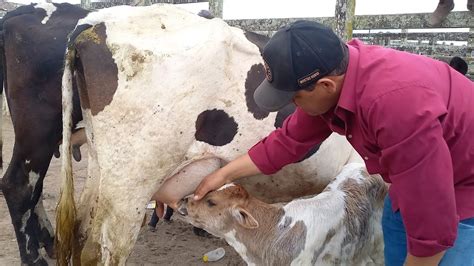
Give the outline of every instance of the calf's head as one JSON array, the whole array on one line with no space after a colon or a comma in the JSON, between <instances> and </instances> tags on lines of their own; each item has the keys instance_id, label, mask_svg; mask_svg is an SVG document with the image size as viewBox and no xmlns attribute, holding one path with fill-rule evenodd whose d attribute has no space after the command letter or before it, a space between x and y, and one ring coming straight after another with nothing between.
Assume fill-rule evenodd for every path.
<instances>
[{"instance_id":1,"label":"calf's head","mask_svg":"<svg viewBox=\"0 0 474 266\"><path fill-rule=\"evenodd\" d=\"M221 237L230 230L240 227L248 229L257 229L259 225L257 221L248 210L250 199L249 194L239 185L230 184L225 186L218 190L208 193L203 199L196 201L189 197L180 201L178 207L178 212L183 215L185 220L193 225L204 229L214 235Z\"/></svg>"}]
</instances>

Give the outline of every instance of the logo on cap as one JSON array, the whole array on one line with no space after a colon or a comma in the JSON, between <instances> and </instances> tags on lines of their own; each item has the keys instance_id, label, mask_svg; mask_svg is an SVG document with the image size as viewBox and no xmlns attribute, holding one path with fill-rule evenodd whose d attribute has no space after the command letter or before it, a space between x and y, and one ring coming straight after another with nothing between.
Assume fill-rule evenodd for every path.
<instances>
[{"instance_id":1,"label":"logo on cap","mask_svg":"<svg viewBox=\"0 0 474 266\"><path fill-rule=\"evenodd\" d=\"M299 86L304 86L304 85L312 82L319 77L320 73L320 72L319 68L311 73L299 79L298 78L298 82Z\"/></svg>"},{"instance_id":2,"label":"logo on cap","mask_svg":"<svg viewBox=\"0 0 474 266\"><path fill-rule=\"evenodd\" d=\"M266 78L268 82L272 82L273 80L273 78L271 70L269 66L265 60L264 58L263 62L264 60L264 65Z\"/></svg>"}]
</instances>

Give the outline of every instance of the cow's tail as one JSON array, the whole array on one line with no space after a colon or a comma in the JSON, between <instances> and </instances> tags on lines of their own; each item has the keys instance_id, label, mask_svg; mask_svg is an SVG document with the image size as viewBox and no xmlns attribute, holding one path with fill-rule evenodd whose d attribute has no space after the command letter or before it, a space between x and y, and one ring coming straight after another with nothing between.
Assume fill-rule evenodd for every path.
<instances>
[{"instance_id":1,"label":"cow's tail","mask_svg":"<svg viewBox=\"0 0 474 266\"><path fill-rule=\"evenodd\" d=\"M59 200L56 213L56 228L55 241L58 265L68 265L73 252L73 245L75 231L76 211L74 197L74 190L71 155L71 147L70 143L71 139L72 121L73 97L73 71L75 55L75 49L70 45L66 51L64 71L62 79L62 117L63 121L62 152L62 163L61 172L62 180Z\"/></svg>"}]
</instances>

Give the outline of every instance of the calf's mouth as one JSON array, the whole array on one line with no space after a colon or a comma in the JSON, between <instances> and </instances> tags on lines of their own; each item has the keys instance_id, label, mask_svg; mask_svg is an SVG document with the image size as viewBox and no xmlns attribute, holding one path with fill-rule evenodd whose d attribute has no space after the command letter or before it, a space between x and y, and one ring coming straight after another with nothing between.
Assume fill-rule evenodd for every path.
<instances>
[{"instance_id":1,"label":"calf's mouth","mask_svg":"<svg viewBox=\"0 0 474 266\"><path fill-rule=\"evenodd\" d=\"M177 211L180 215L184 216L186 216L188 215L187 206L188 201L188 197L187 197L183 199L181 199L178 203Z\"/></svg>"}]
</instances>

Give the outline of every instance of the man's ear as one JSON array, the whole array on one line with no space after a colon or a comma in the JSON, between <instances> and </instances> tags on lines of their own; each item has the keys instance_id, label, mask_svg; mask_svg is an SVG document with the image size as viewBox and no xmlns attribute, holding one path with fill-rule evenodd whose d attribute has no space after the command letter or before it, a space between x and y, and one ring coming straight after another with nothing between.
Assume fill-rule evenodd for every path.
<instances>
[{"instance_id":1,"label":"man's ear","mask_svg":"<svg viewBox=\"0 0 474 266\"><path fill-rule=\"evenodd\" d=\"M255 218L246 210L243 208L239 206L234 206L231 211L234 218L239 224L245 228L250 229L254 229L259 227L259 225Z\"/></svg>"},{"instance_id":2,"label":"man's ear","mask_svg":"<svg viewBox=\"0 0 474 266\"><path fill-rule=\"evenodd\" d=\"M332 94L336 92L337 90L337 86L336 82L332 79L328 77L324 77L317 81L317 82L320 86L322 88L328 93Z\"/></svg>"}]
</instances>

